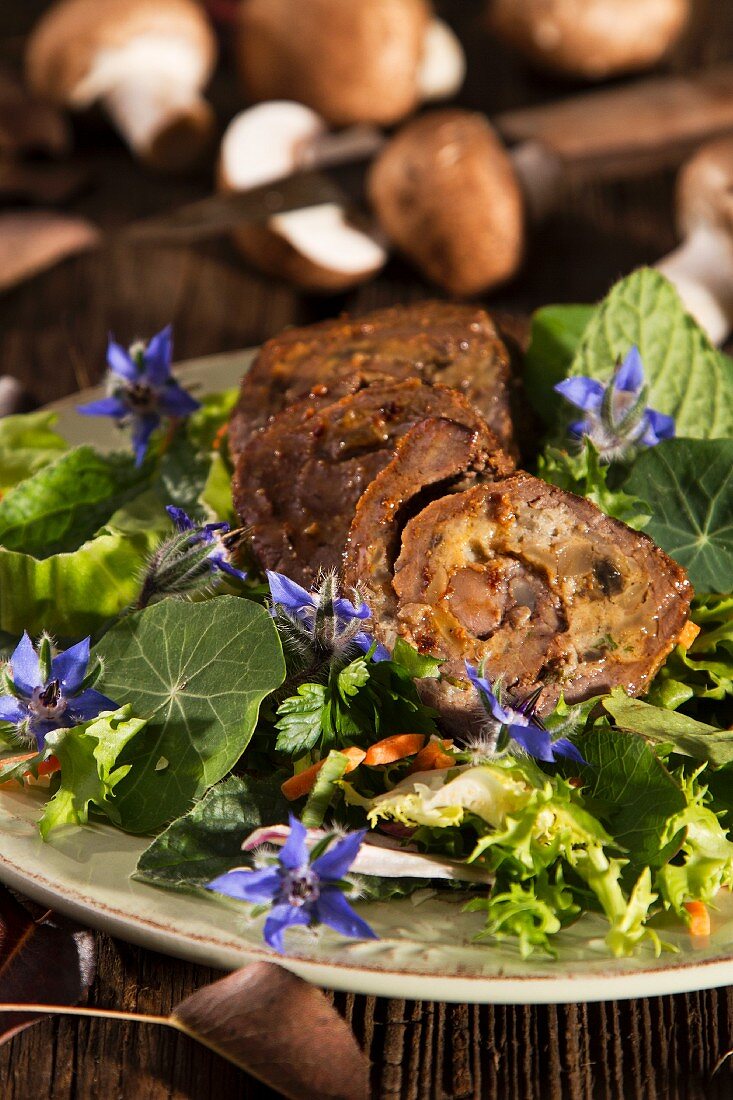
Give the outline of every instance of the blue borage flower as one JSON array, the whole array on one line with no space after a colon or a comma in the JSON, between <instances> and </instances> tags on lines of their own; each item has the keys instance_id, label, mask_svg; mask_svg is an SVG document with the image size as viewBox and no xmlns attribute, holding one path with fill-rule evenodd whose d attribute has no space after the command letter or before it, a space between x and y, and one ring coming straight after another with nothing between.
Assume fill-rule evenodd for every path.
<instances>
[{"instance_id":1,"label":"blue borage flower","mask_svg":"<svg viewBox=\"0 0 733 1100\"><path fill-rule=\"evenodd\" d=\"M137 608L141 609L153 602L168 596L184 597L211 587L225 574L240 581L246 580L247 574L232 563L232 555L241 538L241 530L231 531L229 523L221 522L198 525L179 507L168 505L166 509L176 530L176 534L162 540L151 556L144 571Z\"/></svg>"},{"instance_id":2,"label":"blue borage flower","mask_svg":"<svg viewBox=\"0 0 733 1100\"><path fill-rule=\"evenodd\" d=\"M132 441L138 467L143 462L151 435L164 417L176 419L185 418L200 407L200 403L178 384L171 374L172 348L172 328L170 324L147 342L134 343L127 351L110 337L107 350L108 376L108 397L77 407L79 413L91 416L108 416L132 426Z\"/></svg>"},{"instance_id":3,"label":"blue borage flower","mask_svg":"<svg viewBox=\"0 0 733 1100\"><path fill-rule=\"evenodd\" d=\"M485 708L507 733L509 737L524 749L530 756L545 762L553 762L559 757L566 757L582 764L586 762L577 748L566 738L560 738L554 741L540 720L534 713L538 691L518 706L514 707L503 704L494 692L488 679L477 671L467 660L465 666L468 677L478 693Z\"/></svg>"},{"instance_id":4,"label":"blue borage flower","mask_svg":"<svg viewBox=\"0 0 733 1100\"><path fill-rule=\"evenodd\" d=\"M228 522L218 522L201 525L196 525L183 509L173 506L167 506L166 510L178 531L182 533L190 533L189 541L191 545L208 545L212 547L206 557L211 571L220 571L242 581L246 580L247 574L233 565L230 559L231 551L222 537L232 532Z\"/></svg>"},{"instance_id":5,"label":"blue borage flower","mask_svg":"<svg viewBox=\"0 0 733 1100\"><path fill-rule=\"evenodd\" d=\"M334 651L344 650L350 643L356 646L365 654L376 644L371 635L359 628L359 624L371 618L371 611L365 603L360 601L358 606L338 594L336 579L333 574L327 574L317 590L309 592L300 585L277 572L266 571L274 611L279 607L307 628L315 644ZM371 658L375 661L390 660L389 650L377 643Z\"/></svg>"},{"instance_id":6,"label":"blue borage flower","mask_svg":"<svg viewBox=\"0 0 733 1100\"><path fill-rule=\"evenodd\" d=\"M101 662L88 672L91 639L87 638L53 657L50 638L42 636L37 651L26 631L3 671L4 686L8 694L0 695L0 720L14 724L19 739L25 742L35 738L39 752L43 750L47 734L53 730L70 728L97 717L102 711L117 711L119 705L91 687L102 673Z\"/></svg>"},{"instance_id":7,"label":"blue borage flower","mask_svg":"<svg viewBox=\"0 0 733 1100\"><path fill-rule=\"evenodd\" d=\"M674 438L675 427L673 418L646 406L648 387L645 382L643 364L638 348L634 346L616 369L610 383L605 386L597 380L585 376L568 378L554 387L566 400L585 413L584 419L571 423L570 430L575 437L587 437L595 446L602 461L607 462L625 458L636 447L651 447L666 439Z\"/></svg>"},{"instance_id":8,"label":"blue borage flower","mask_svg":"<svg viewBox=\"0 0 733 1100\"><path fill-rule=\"evenodd\" d=\"M233 870L211 881L206 888L233 898L271 907L263 932L265 941L277 952L284 953L283 935L287 928L296 925L311 926L325 924L345 936L364 939L378 938L368 924L352 909L342 890L349 884L342 881L356 858L366 830L352 831L330 845L331 837L326 838L326 851L320 843L310 855L306 841L307 830L294 816L290 815L290 833L275 862L259 870Z\"/></svg>"}]
</instances>

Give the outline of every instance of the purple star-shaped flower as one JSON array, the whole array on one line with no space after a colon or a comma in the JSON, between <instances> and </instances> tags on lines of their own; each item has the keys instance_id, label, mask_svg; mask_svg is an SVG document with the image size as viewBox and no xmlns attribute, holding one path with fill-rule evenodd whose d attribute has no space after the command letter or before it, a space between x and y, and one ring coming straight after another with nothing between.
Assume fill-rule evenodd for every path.
<instances>
[{"instance_id":1,"label":"purple star-shaped flower","mask_svg":"<svg viewBox=\"0 0 733 1100\"><path fill-rule=\"evenodd\" d=\"M547 762L553 762L559 757L566 757L582 764L586 762L577 748L568 738L562 738L552 741L550 734L533 712L536 701L536 694L517 707L503 705L493 690L487 678L479 673L467 660L465 666L468 677L478 693L484 706L498 723L504 727L512 740L516 741L531 757Z\"/></svg>"},{"instance_id":2,"label":"purple star-shaped flower","mask_svg":"<svg viewBox=\"0 0 733 1100\"><path fill-rule=\"evenodd\" d=\"M278 854L277 863L256 871L233 870L210 882L207 888L233 898L272 906L264 926L264 940L278 953L284 953L283 934L289 926L326 924L344 936L364 939L377 938L372 929L352 908L343 893L342 880L355 860L366 830L361 830L345 835L314 860L310 860L306 841L307 829L290 814L290 835Z\"/></svg>"},{"instance_id":3,"label":"purple star-shaped flower","mask_svg":"<svg viewBox=\"0 0 733 1100\"><path fill-rule=\"evenodd\" d=\"M167 506L166 510L178 531L182 533L190 532L190 545L211 544L211 550L207 557L211 570L225 573L241 581L246 580L247 574L233 565L230 560L230 552L221 537L230 532L230 525L224 521L202 525L196 525L183 509L173 506Z\"/></svg>"},{"instance_id":4,"label":"purple star-shaped flower","mask_svg":"<svg viewBox=\"0 0 733 1100\"><path fill-rule=\"evenodd\" d=\"M0 721L14 724L20 737L24 739L30 734L36 739L39 751L44 748L46 735L53 730L73 727L94 718L103 711L116 711L119 705L89 686L90 677L87 673L90 656L90 639L87 638L52 658L48 668L48 659L42 660L46 653L50 654L50 644L47 639L42 640L40 650L36 651L26 631L11 657L5 672L6 685L12 688L12 694L0 695Z\"/></svg>"},{"instance_id":5,"label":"purple star-shaped flower","mask_svg":"<svg viewBox=\"0 0 733 1100\"><path fill-rule=\"evenodd\" d=\"M674 419L646 406L647 387L645 382L643 364L638 348L634 346L616 370L608 386L585 376L568 378L554 387L567 401L585 413L584 419L571 423L570 430L575 437L587 437L594 445L603 461L608 462L625 457L633 447L652 447L663 440L673 438L675 433Z\"/></svg>"},{"instance_id":6,"label":"purple star-shaped flower","mask_svg":"<svg viewBox=\"0 0 733 1100\"><path fill-rule=\"evenodd\" d=\"M315 629L316 614L322 601L321 591L309 592L300 585L279 573L267 570L267 576L273 605L279 605L313 631ZM357 606L346 598L338 596L332 600L337 630L357 646L363 653L367 653L374 644L372 636L362 629L353 633L353 624L357 621L363 621L371 618L371 612L368 606L362 602ZM390 659L390 652L382 645L378 643L371 659L376 662Z\"/></svg>"},{"instance_id":7,"label":"purple star-shaped flower","mask_svg":"<svg viewBox=\"0 0 733 1100\"><path fill-rule=\"evenodd\" d=\"M108 376L108 396L78 407L78 413L91 416L108 416L132 426L132 441L138 467L142 464L152 433L164 417L178 419L186 417L200 407L199 403L175 381L171 373L172 349L172 329L170 324L146 343L133 344L127 351L110 337L107 350Z\"/></svg>"}]
</instances>

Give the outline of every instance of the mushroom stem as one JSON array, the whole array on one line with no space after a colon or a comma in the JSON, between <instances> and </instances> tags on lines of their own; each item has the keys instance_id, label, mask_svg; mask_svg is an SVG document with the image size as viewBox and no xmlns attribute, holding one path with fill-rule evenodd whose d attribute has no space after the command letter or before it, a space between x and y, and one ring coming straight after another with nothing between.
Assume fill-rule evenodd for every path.
<instances>
[{"instance_id":1,"label":"mushroom stem","mask_svg":"<svg viewBox=\"0 0 733 1100\"><path fill-rule=\"evenodd\" d=\"M151 71L144 75L135 72L134 78L121 80L106 91L102 98L103 105L133 151L154 166L170 168L183 168L195 162L210 139L214 128L214 116L211 108L198 91L188 80L173 80L170 74Z\"/></svg>"},{"instance_id":2,"label":"mushroom stem","mask_svg":"<svg viewBox=\"0 0 733 1100\"><path fill-rule=\"evenodd\" d=\"M565 194L566 182L564 167L562 161L551 149L539 142L526 140L508 152L524 196L525 206L529 220L533 223L539 223L550 213L558 208Z\"/></svg>"},{"instance_id":3,"label":"mushroom stem","mask_svg":"<svg viewBox=\"0 0 733 1100\"><path fill-rule=\"evenodd\" d=\"M687 309L706 331L714 343L720 344L727 338L733 326L733 242L730 236L721 226L700 224L690 233L681 246L657 264L657 269L674 284Z\"/></svg>"},{"instance_id":4,"label":"mushroom stem","mask_svg":"<svg viewBox=\"0 0 733 1100\"><path fill-rule=\"evenodd\" d=\"M384 134L377 128L367 124L359 124L334 133L326 132L302 144L297 156L298 166L302 168L325 168L369 159L381 150L386 140Z\"/></svg>"},{"instance_id":5,"label":"mushroom stem","mask_svg":"<svg viewBox=\"0 0 733 1100\"><path fill-rule=\"evenodd\" d=\"M418 83L421 100L428 101L444 99L453 96L462 86L466 71L466 62L461 44L451 28L441 19L433 18L427 28L424 39L422 60L418 76Z\"/></svg>"}]
</instances>

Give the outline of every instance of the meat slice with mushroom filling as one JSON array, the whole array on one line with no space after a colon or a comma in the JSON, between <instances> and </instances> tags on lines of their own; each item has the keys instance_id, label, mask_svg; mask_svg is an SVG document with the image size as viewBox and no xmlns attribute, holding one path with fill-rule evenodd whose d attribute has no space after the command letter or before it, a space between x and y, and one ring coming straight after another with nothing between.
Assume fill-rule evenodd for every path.
<instances>
[{"instance_id":1,"label":"meat slice with mushroom filling","mask_svg":"<svg viewBox=\"0 0 733 1100\"><path fill-rule=\"evenodd\" d=\"M466 679L465 660L477 665L485 660L488 679L501 681L510 697L519 702L540 687L538 713L549 713L561 694L573 703L620 686L634 695L642 692L674 646L687 619L692 590L684 571L646 536L605 515L591 503L522 472L487 480L479 441L459 425L431 419L404 437L393 461L374 480L360 500L348 540L344 583L359 586L372 610L377 638L390 647L399 635L421 651L444 659L442 682L424 680L421 689L426 699L438 708L448 728L465 731L476 721L476 695ZM444 457L439 469L428 464L431 454Z\"/></svg>"},{"instance_id":2,"label":"meat slice with mushroom filling","mask_svg":"<svg viewBox=\"0 0 733 1100\"><path fill-rule=\"evenodd\" d=\"M513 468L513 462L501 450L479 414L459 392L441 385L429 385L413 378L406 381L377 383L337 401L306 400L274 416L266 427L255 433L238 460L234 480L234 504L243 524L251 530L254 549L264 567L282 572L300 583L312 583L319 571L339 567L355 508L366 487L393 456L397 442L411 427L428 417L442 416L455 420L484 441L485 467L503 475Z\"/></svg>"},{"instance_id":3,"label":"meat slice with mushroom filling","mask_svg":"<svg viewBox=\"0 0 733 1100\"><path fill-rule=\"evenodd\" d=\"M291 404L310 395L335 400L375 382L417 377L428 382L439 382L456 388L474 404L505 448L513 449L510 401L514 386L509 352L487 312L474 306L435 301L378 310L359 318L346 317L284 332L266 343L242 383L240 399L230 422L230 448L236 460L254 431L266 424L269 418Z\"/></svg>"}]
</instances>

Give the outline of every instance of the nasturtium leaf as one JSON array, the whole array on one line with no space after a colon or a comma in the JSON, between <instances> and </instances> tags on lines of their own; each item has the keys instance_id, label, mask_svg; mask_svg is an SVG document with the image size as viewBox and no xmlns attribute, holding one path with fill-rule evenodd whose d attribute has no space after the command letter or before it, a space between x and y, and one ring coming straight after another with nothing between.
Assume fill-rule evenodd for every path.
<instances>
[{"instance_id":1,"label":"nasturtium leaf","mask_svg":"<svg viewBox=\"0 0 733 1100\"><path fill-rule=\"evenodd\" d=\"M41 560L30 555L0 548L0 629L16 638L26 629L33 636L47 629L58 640L76 640L97 630L131 604L139 594L139 577L144 563L162 535L170 531L170 521L160 501L151 493L146 493L132 501L114 514L95 536L72 553L55 554Z\"/></svg>"},{"instance_id":2,"label":"nasturtium leaf","mask_svg":"<svg viewBox=\"0 0 733 1100\"><path fill-rule=\"evenodd\" d=\"M116 822L117 815L112 802L115 788L129 771L129 765L119 765L119 758L124 748L145 727L145 721L135 717L128 705L115 712L107 713L74 728L55 731L47 735L46 744L59 761L61 769L59 786L52 798L46 803L40 823L41 834L46 840L52 830L62 825L81 825L87 823L90 805Z\"/></svg>"},{"instance_id":3,"label":"nasturtium leaf","mask_svg":"<svg viewBox=\"0 0 733 1100\"><path fill-rule=\"evenodd\" d=\"M54 461L68 449L68 443L53 429L58 418L56 413L44 411L0 417L0 491L5 491Z\"/></svg>"},{"instance_id":4,"label":"nasturtium leaf","mask_svg":"<svg viewBox=\"0 0 733 1100\"><path fill-rule=\"evenodd\" d=\"M627 856L636 867L660 865L664 856L665 832L668 821L686 807L686 798L681 788L643 738L631 734L623 735L601 723L577 739L577 744L588 765L582 769L586 795L598 803L597 813L617 843L627 850Z\"/></svg>"},{"instance_id":5,"label":"nasturtium leaf","mask_svg":"<svg viewBox=\"0 0 733 1100\"><path fill-rule=\"evenodd\" d=\"M685 310L675 288L663 275L649 268L642 268L619 282L601 304L590 321L574 359L570 374L590 376L604 382L609 381L617 360L624 357L635 344L639 348L649 386L648 406L675 418L677 435L698 438L716 438L733 436L733 361L718 351L701 328Z\"/></svg>"},{"instance_id":6,"label":"nasturtium leaf","mask_svg":"<svg viewBox=\"0 0 733 1100\"><path fill-rule=\"evenodd\" d=\"M733 440L706 440L674 439L662 443L642 453L635 462L623 489L633 494L641 494L653 504L653 513L645 532L686 569L693 585L700 592L729 593L733 582Z\"/></svg>"},{"instance_id":7,"label":"nasturtium leaf","mask_svg":"<svg viewBox=\"0 0 733 1100\"><path fill-rule=\"evenodd\" d=\"M636 699L630 698L618 687L607 697L603 698L603 705L620 729L634 732L659 743L672 746L674 752L720 767L733 762L733 731L721 730L675 711L665 710Z\"/></svg>"},{"instance_id":8,"label":"nasturtium leaf","mask_svg":"<svg viewBox=\"0 0 733 1100\"><path fill-rule=\"evenodd\" d=\"M566 378L584 333L593 318L597 307L586 305L551 305L539 309L532 315L530 343L525 356L523 379L526 391L535 410L545 422L552 424L563 401L553 388L556 384Z\"/></svg>"},{"instance_id":9,"label":"nasturtium leaf","mask_svg":"<svg viewBox=\"0 0 733 1100\"><path fill-rule=\"evenodd\" d=\"M120 761L132 768L116 789L115 806L121 828L137 833L152 832L189 810L191 803L227 774L246 749L256 724L261 701L284 682L285 668L277 630L265 609L247 600L229 595L198 603L167 600L120 620L102 639L95 651L106 663L99 689L119 703L130 703L135 713L147 719L147 729L127 748ZM161 756L169 765L156 771Z\"/></svg>"},{"instance_id":10,"label":"nasturtium leaf","mask_svg":"<svg viewBox=\"0 0 733 1100\"><path fill-rule=\"evenodd\" d=\"M144 472L135 468L132 458L127 455L103 455L88 446L81 446L63 455L10 490L0 502L0 546L44 559L55 553L72 552L91 537L114 512L139 491L146 476Z\"/></svg>"},{"instance_id":11,"label":"nasturtium leaf","mask_svg":"<svg viewBox=\"0 0 733 1100\"><path fill-rule=\"evenodd\" d=\"M258 827L287 823L289 806L281 793L280 784L287 775L283 773L260 778L249 776L231 777L214 786L189 812L175 821L155 839L140 857L134 877L151 884L178 890L197 890L227 871L247 863L248 858L241 848L242 841Z\"/></svg>"}]
</instances>

